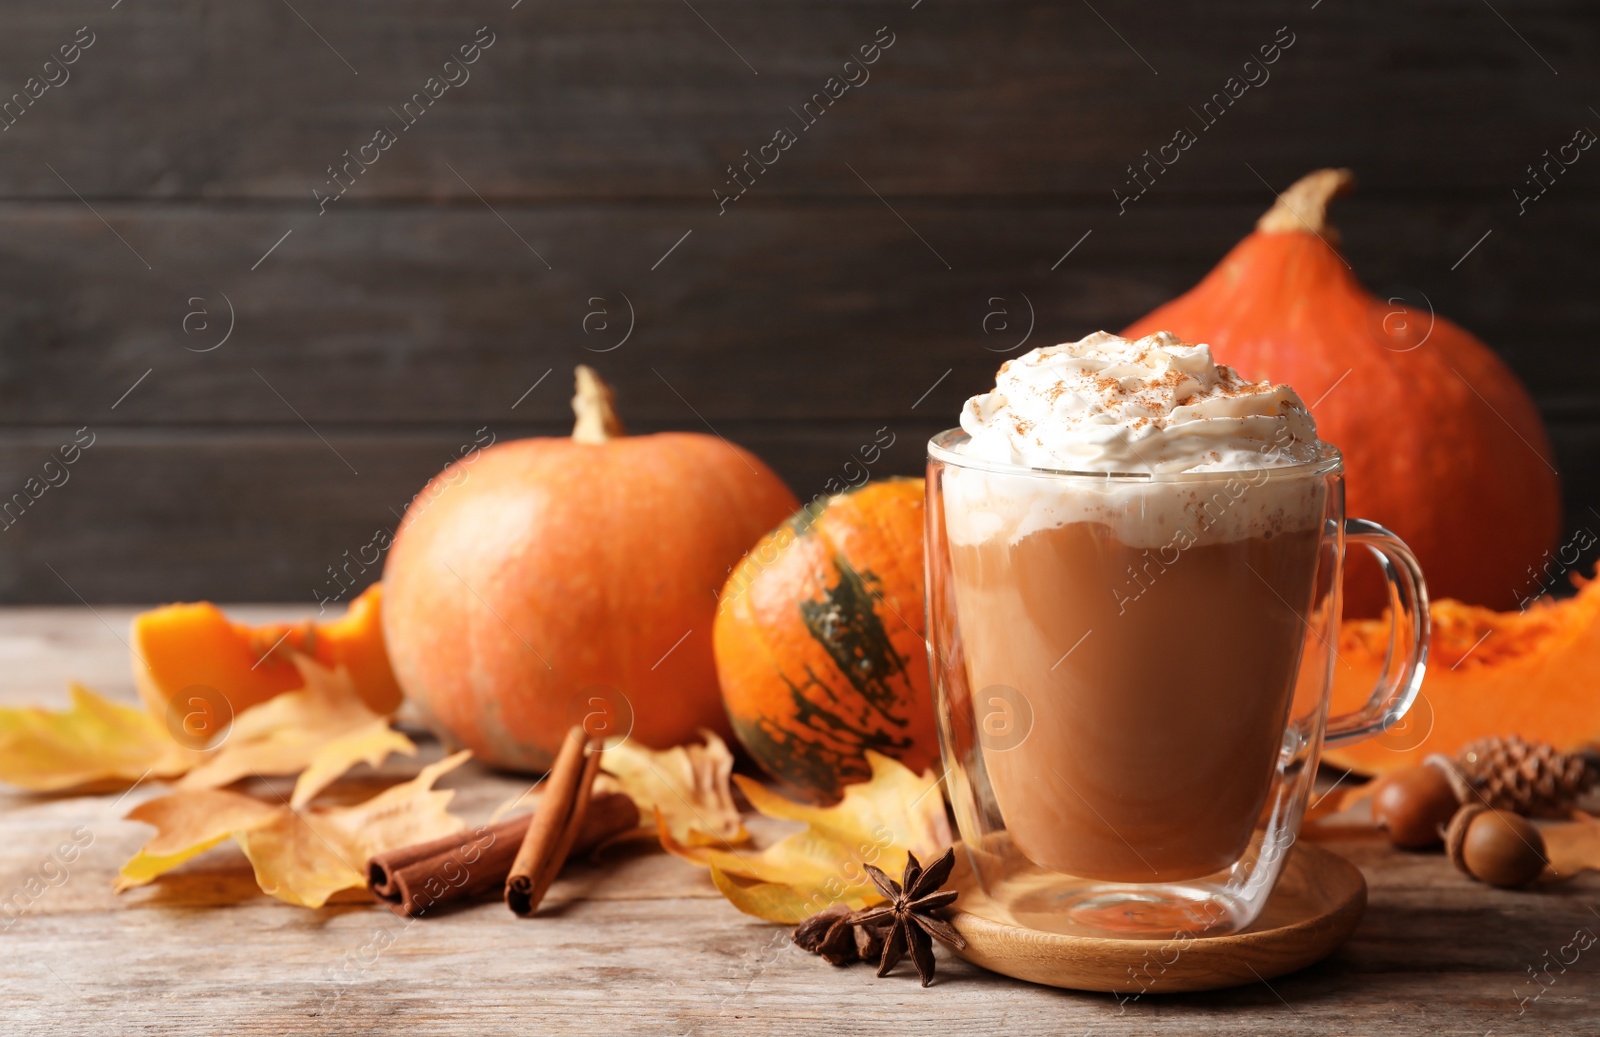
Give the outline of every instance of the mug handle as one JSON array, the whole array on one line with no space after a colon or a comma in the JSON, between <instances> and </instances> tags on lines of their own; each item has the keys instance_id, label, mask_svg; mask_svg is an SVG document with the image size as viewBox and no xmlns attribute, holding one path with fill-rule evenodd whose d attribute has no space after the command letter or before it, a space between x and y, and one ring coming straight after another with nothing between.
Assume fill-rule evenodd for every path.
<instances>
[{"instance_id":1,"label":"mug handle","mask_svg":"<svg viewBox=\"0 0 1600 1037\"><path fill-rule=\"evenodd\" d=\"M1399 537L1378 524L1362 519L1347 519L1344 525L1346 545L1363 545L1377 557L1387 582L1391 614L1390 642L1376 686L1369 700L1357 711L1328 718L1324 745L1342 745L1386 732L1410 709L1422 685L1428 653L1430 630L1429 600L1423 575L1412 551Z\"/></svg>"}]
</instances>

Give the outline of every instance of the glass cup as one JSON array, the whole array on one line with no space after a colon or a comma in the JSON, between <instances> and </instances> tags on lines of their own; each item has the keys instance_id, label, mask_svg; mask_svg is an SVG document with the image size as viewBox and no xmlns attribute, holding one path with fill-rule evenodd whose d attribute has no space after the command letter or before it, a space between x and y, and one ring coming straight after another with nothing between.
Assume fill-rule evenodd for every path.
<instances>
[{"instance_id":1,"label":"glass cup","mask_svg":"<svg viewBox=\"0 0 1600 1037\"><path fill-rule=\"evenodd\" d=\"M1300 828L1322 748L1388 731L1410 708L1424 676L1429 627L1426 587L1413 554L1396 536L1371 522L1345 519L1341 456L1324 444L1316 461L1219 473L1093 474L986 463L959 453L967 434L955 428L930 440L926 485L928 642L947 784L966 853L982 888L1023 926L1068 934L1162 939L1233 932L1249 926L1263 909ZM1374 552L1387 578L1393 621L1388 658L1376 688L1360 711L1328 717L1338 639L1345 548L1356 543Z\"/></svg>"}]
</instances>

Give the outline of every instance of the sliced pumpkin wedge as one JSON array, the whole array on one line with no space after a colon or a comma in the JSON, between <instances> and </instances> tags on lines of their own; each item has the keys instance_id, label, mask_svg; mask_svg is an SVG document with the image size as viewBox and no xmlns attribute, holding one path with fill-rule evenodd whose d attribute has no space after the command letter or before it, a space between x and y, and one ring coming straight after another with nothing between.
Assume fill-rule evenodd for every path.
<instances>
[{"instance_id":1,"label":"sliced pumpkin wedge","mask_svg":"<svg viewBox=\"0 0 1600 1037\"><path fill-rule=\"evenodd\" d=\"M1419 698L1406 718L1382 736L1324 752L1329 763L1376 775L1421 762L1430 753L1453 755L1475 738L1516 734L1570 751L1600 742L1600 580L1577 578L1578 594L1565 600L1539 600L1523 611L1503 612L1444 599L1432 603L1432 640L1427 671ZM1346 622L1342 630L1332 698L1333 713L1357 710L1376 682L1388 645L1388 619Z\"/></svg>"},{"instance_id":2,"label":"sliced pumpkin wedge","mask_svg":"<svg viewBox=\"0 0 1600 1037\"><path fill-rule=\"evenodd\" d=\"M305 655L325 668L345 668L366 706L382 715L395 711L402 696L389 662L381 625L381 584L374 584L352 601L343 616L325 622L274 623L255 626L231 621L220 608L209 602L168 605L138 614L132 622L133 669L138 690L148 709L160 716L174 696L198 684L217 690L226 698L235 714L285 691L301 688L305 682L292 660L295 654Z\"/></svg>"}]
</instances>

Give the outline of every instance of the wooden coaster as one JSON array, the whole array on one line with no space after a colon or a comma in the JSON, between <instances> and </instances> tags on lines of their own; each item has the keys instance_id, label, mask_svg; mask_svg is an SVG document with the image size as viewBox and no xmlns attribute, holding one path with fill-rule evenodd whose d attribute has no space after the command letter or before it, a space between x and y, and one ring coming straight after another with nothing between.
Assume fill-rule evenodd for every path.
<instances>
[{"instance_id":1,"label":"wooden coaster","mask_svg":"<svg viewBox=\"0 0 1600 1037\"><path fill-rule=\"evenodd\" d=\"M1082 990L1128 994L1169 993L1218 989L1253 983L1296 971L1324 958L1345 942L1358 924L1366 905L1367 887L1360 870L1341 857L1313 845L1297 844L1261 916L1248 928L1232 935L1167 941L1070 936L1023 927L1011 919L1006 908L990 899L977 884L963 851L958 849L958 866L949 886L961 892L949 918L968 942L959 957L997 973L1045 985Z\"/></svg>"}]
</instances>

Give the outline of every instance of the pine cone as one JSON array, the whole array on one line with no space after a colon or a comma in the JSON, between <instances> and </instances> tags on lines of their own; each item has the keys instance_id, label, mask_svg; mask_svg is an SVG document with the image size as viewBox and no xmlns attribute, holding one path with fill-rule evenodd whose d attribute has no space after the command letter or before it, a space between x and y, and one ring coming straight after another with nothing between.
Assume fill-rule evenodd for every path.
<instances>
[{"instance_id":1,"label":"pine cone","mask_svg":"<svg viewBox=\"0 0 1600 1037\"><path fill-rule=\"evenodd\" d=\"M1573 809L1576 800L1592 787L1600 776L1582 755L1562 753L1547 743L1528 742L1514 735L1505 738L1491 737L1475 740L1462 749L1457 760L1462 775L1489 807L1510 810L1529 816L1563 817Z\"/></svg>"}]
</instances>

